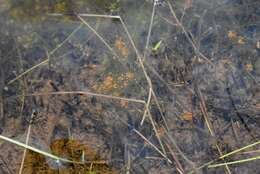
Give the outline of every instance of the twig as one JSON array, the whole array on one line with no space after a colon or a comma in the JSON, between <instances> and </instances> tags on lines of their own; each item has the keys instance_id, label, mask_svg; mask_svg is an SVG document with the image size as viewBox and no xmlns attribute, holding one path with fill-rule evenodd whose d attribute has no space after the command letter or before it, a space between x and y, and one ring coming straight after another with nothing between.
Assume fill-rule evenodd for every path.
<instances>
[{"instance_id":1,"label":"twig","mask_svg":"<svg viewBox=\"0 0 260 174\"><path fill-rule=\"evenodd\" d=\"M111 99L122 100L136 103L145 104L145 101L137 99L133 99L129 98L119 97L110 95L100 94L84 91L60 91L58 92L51 92L39 93L25 94L24 96L28 97L33 96L38 96L55 95L63 95L74 94L90 96L101 97Z\"/></svg>"},{"instance_id":2,"label":"twig","mask_svg":"<svg viewBox=\"0 0 260 174\"><path fill-rule=\"evenodd\" d=\"M169 127L166 120L161 107L158 100L156 95L153 90L151 91L154 98L156 104L159 110L160 114L162 117L165 127L168 132L169 128Z\"/></svg>"},{"instance_id":3,"label":"twig","mask_svg":"<svg viewBox=\"0 0 260 174\"><path fill-rule=\"evenodd\" d=\"M208 115L206 106L204 97L203 97L201 92L198 86L197 85L197 90L198 96L200 100L200 108L202 112L208 128L212 137L215 137L215 132L213 128L213 126L209 119L209 115ZM222 156L223 154L221 150L221 149L217 143L215 143L215 145L220 155ZM226 168L226 172L229 174L231 174L231 172L227 164L225 167Z\"/></svg>"},{"instance_id":4,"label":"twig","mask_svg":"<svg viewBox=\"0 0 260 174\"><path fill-rule=\"evenodd\" d=\"M228 153L220 157L219 159L222 159L237 153L246 149L250 148L259 144L260 144L260 140L257 141L257 142L250 144L241 148Z\"/></svg>"},{"instance_id":5,"label":"twig","mask_svg":"<svg viewBox=\"0 0 260 174\"><path fill-rule=\"evenodd\" d=\"M3 97L0 91L0 118L1 122L4 122L4 104Z\"/></svg>"},{"instance_id":6,"label":"twig","mask_svg":"<svg viewBox=\"0 0 260 174\"><path fill-rule=\"evenodd\" d=\"M145 111L142 118L140 125L143 125L145 119L147 115L147 108L148 107L150 106L151 98L152 94L151 90L152 91L150 87L149 91L148 98L146 102L146 104L147 106L146 108L145 106Z\"/></svg>"},{"instance_id":7,"label":"twig","mask_svg":"<svg viewBox=\"0 0 260 174\"><path fill-rule=\"evenodd\" d=\"M34 66L25 71L13 79L8 82L7 85L9 85L16 81L25 75L29 73L35 69L39 67L48 63L49 59L45 59L45 60Z\"/></svg>"},{"instance_id":8,"label":"twig","mask_svg":"<svg viewBox=\"0 0 260 174\"><path fill-rule=\"evenodd\" d=\"M35 114L34 116L35 113L33 111L30 117L30 121L27 132L25 144L28 145L31 131L31 126L32 124L31 123L34 118ZM19 171L19 174L22 174L23 170L23 168L26 156L27 151L26 147L23 152L22 162L21 163Z\"/></svg>"},{"instance_id":9,"label":"twig","mask_svg":"<svg viewBox=\"0 0 260 174\"><path fill-rule=\"evenodd\" d=\"M147 114L148 112L148 117L151 123L156 136L161 147L164 154L166 155L167 154L161 139L160 134L159 134L154 121L150 112L150 110L146 104L147 112L148 110Z\"/></svg>"},{"instance_id":10,"label":"twig","mask_svg":"<svg viewBox=\"0 0 260 174\"><path fill-rule=\"evenodd\" d=\"M144 59L146 59L146 55L148 51L148 47L149 45L150 39L152 28L154 17L156 6L155 0L153 4L152 15L151 16L149 28L146 42L144 53Z\"/></svg>"},{"instance_id":11,"label":"twig","mask_svg":"<svg viewBox=\"0 0 260 174\"><path fill-rule=\"evenodd\" d=\"M57 156L53 154L43 151L39 149L25 144L15 140L2 135L0 135L0 139L1 139L7 142L14 144L23 148L25 148L37 153L53 159L59 162L62 162L74 164L92 164L90 163L97 164L107 164L107 162L102 160L100 161L84 161L84 163L80 161L75 161L60 157Z\"/></svg>"},{"instance_id":12,"label":"twig","mask_svg":"<svg viewBox=\"0 0 260 174\"><path fill-rule=\"evenodd\" d=\"M260 153L260 149L256 150L255 150L244 152L240 153L242 154L247 154L256 153Z\"/></svg>"},{"instance_id":13,"label":"twig","mask_svg":"<svg viewBox=\"0 0 260 174\"><path fill-rule=\"evenodd\" d=\"M22 56L21 52L18 46L17 47L17 43L16 42L16 47L19 59L19 65L21 68L21 72L25 71L24 70L23 67ZM25 94L27 85L26 84L26 79L24 78L21 79L21 83L23 86L22 93ZM23 97L21 97L21 101L20 114L22 115L23 110L25 105L25 98Z\"/></svg>"},{"instance_id":14,"label":"twig","mask_svg":"<svg viewBox=\"0 0 260 174\"><path fill-rule=\"evenodd\" d=\"M79 16L84 17L93 17L106 18L119 19L119 16L113 15L107 15L93 14L82 13L78 13ZM76 14L70 14L56 13L47 13L48 16L62 16L69 15L73 16Z\"/></svg>"},{"instance_id":15,"label":"twig","mask_svg":"<svg viewBox=\"0 0 260 174\"><path fill-rule=\"evenodd\" d=\"M201 92L199 88L197 86L197 90L198 96L200 100L199 104L200 106L201 111L203 115L205 121L210 132L211 136L215 137L215 133L214 132L213 127L209 119L209 118L206 107L204 97L203 97Z\"/></svg>"},{"instance_id":16,"label":"twig","mask_svg":"<svg viewBox=\"0 0 260 174\"><path fill-rule=\"evenodd\" d=\"M141 67L148 84L150 89L151 89L152 92L153 90L153 86L151 80L146 71L145 67L143 63L143 61L138 50L137 49L131 36L124 22L120 16L120 20L127 35L129 40L133 47L137 56L137 58ZM159 135L152 118L151 114L149 110L149 108L146 103L146 108L148 112L148 115L149 117L154 130L157 138L165 155L166 155L166 152L164 147L160 139Z\"/></svg>"},{"instance_id":17,"label":"twig","mask_svg":"<svg viewBox=\"0 0 260 174\"><path fill-rule=\"evenodd\" d=\"M130 174L131 164L131 158L129 149L127 147L127 163L126 170L126 174ZM127 145L128 147L128 144Z\"/></svg>"},{"instance_id":18,"label":"twig","mask_svg":"<svg viewBox=\"0 0 260 174\"><path fill-rule=\"evenodd\" d=\"M220 159L223 159L230 156L240 152L246 149L250 148L259 144L260 144L260 140L257 141L253 143L243 147L230 152L225 154L214 160L212 160L202 165L195 169L198 170L199 170L206 167ZM194 169L193 171L191 171L187 174L192 174L194 173Z\"/></svg>"},{"instance_id":19,"label":"twig","mask_svg":"<svg viewBox=\"0 0 260 174\"><path fill-rule=\"evenodd\" d=\"M120 20L127 35L135 51L141 67L145 76L149 86L152 93L154 93L153 90L153 86L151 82L151 80L147 73L144 65L140 55L138 51L130 34L124 22L120 16ZM158 139L158 141L159 141L161 145L163 150L165 151L165 150L162 144L159 136L155 126L153 122L153 120L151 116L150 117L150 121L152 121L152 124L154 128L154 130ZM154 8L153 6L153 12L152 17L153 19L154 12ZM147 43L149 43L149 33L148 36ZM146 103L146 106L149 112L150 113L149 109ZM151 28L152 24L151 24L150 25L149 30L151 30ZM151 18L151 22L152 23L153 20Z\"/></svg>"},{"instance_id":20,"label":"twig","mask_svg":"<svg viewBox=\"0 0 260 174\"><path fill-rule=\"evenodd\" d=\"M256 157L249 158L235 161L228 162L215 164L209 165L208 168L214 168L223 166L228 165L238 164L252 161L257 160L259 160L260 158L260 156L256 156Z\"/></svg>"},{"instance_id":21,"label":"twig","mask_svg":"<svg viewBox=\"0 0 260 174\"><path fill-rule=\"evenodd\" d=\"M238 140L238 134L235 126L236 126L234 123L233 119L231 117L231 125L234 136L236 140L237 142Z\"/></svg>"},{"instance_id":22,"label":"twig","mask_svg":"<svg viewBox=\"0 0 260 174\"><path fill-rule=\"evenodd\" d=\"M179 26L175 23L174 23L165 17L163 17L159 12L158 16L169 24L176 27L177 26Z\"/></svg>"},{"instance_id":23,"label":"twig","mask_svg":"<svg viewBox=\"0 0 260 174\"><path fill-rule=\"evenodd\" d=\"M176 164L176 168L177 168L180 174L183 174L184 172L184 170L177 156L168 143L166 143L166 145L170 152Z\"/></svg>"}]
</instances>

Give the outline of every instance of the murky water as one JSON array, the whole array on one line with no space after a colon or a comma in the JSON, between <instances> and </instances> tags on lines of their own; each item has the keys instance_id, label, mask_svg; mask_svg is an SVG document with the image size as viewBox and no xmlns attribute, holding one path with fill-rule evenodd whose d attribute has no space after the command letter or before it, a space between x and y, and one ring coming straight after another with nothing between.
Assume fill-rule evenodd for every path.
<instances>
[{"instance_id":1,"label":"murky water","mask_svg":"<svg viewBox=\"0 0 260 174\"><path fill-rule=\"evenodd\" d=\"M89 174L102 173L186 173L221 155L259 140L260 122L259 98L260 64L259 58L260 46L260 19L259 2L255 0L191 0L159 1L154 5L153 0L57 0L53 1L17 0L0 0L0 115L1 135L48 153L44 155L29 150L25 153L23 148L16 143L0 142L0 173L85 173ZM214 168L205 167L197 172L206 173L255 173L259 172L258 160L246 163ZM84 165L67 162L60 164L51 154L70 160L84 162ZM233 161L258 155L249 153L236 155L226 161Z\"/></svg>"}]
</instances>

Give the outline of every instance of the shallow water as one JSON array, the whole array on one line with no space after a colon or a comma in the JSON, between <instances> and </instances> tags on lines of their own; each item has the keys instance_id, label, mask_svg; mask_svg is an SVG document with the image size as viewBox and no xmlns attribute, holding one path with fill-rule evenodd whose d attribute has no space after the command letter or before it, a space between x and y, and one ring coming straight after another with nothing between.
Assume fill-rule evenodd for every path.
<instances>
[{"instance_id":1,"label":"shallow water","mask_svg":"<svg viewBox=\"0 0 260 174\"><path fill-rule=\"evenodd\" d=\"M254 0L193 0L161 1L155 6L151 0L111 0L83 1L57 0L53 1L13 0L0 0L0 104L1 134L40 150L61 157L75 160L73 154L75 149L77 160L79 151L87 147L97 156L93 160L87 152L82 157L92 160L106 161L105 166L91 165L81 166L73 164L55 165L55 160L30 151L24 154L24 148L4 141L0 141L0 173L45 173L49 172L58 173L152 173L187 173L197 167L228 152L255 142L259 139L260 120L259 99L260 39L259 30L260 12L258 7L260 3ZM258 160L242 164L230 165L228 169L224 167L212 168L203 167L200 173L222 173L226 172L246 174L259 172ZM69 140L82 148L68 146L57 148L61 151L57 154L52 148L53 142L59 142L59 140ZM257 152L237 154L226 160L231 161L257 156ZM33 164L34 159L40 159L41 164ZM147 112L144 102L148 104L149 112Z\"/></svg>"}]
</instances>

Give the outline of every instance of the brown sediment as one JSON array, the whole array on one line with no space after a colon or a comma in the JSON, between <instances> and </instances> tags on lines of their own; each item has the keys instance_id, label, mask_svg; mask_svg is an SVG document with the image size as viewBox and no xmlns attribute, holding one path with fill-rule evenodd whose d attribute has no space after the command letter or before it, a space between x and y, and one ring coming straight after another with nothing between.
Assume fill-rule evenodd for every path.
<instances>
[{"instance_id":1,"label":"brown sediment","mask_svg":"<svg viewBox=\"0 0 260 174\"><path fill-rule=\"evenodd\" d=\"M39 154L32 151L27 151L25 160L23 168L23 173L30 174L69 174L88 173L90 170L96 174L116 174L117 172L113 169L109 165L106 160L102 160L97 154L95 150L86 145L81 144L78 140L63 139L59 139L52 142L50 146L51 151L54 155L74 161L80 161L84 163L80 164L60 164L60 168L57 162L57 167L51 166L48 161L44 156ZM86 162L83 162L83 158L84 160Z\"/></svg>"}]
</instances>

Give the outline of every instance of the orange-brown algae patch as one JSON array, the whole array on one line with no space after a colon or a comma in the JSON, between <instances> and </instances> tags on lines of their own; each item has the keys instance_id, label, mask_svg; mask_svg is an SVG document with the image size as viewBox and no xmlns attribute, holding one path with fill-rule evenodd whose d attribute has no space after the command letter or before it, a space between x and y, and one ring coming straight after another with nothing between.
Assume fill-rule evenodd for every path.
<instances>
[{"instance_id":1,"label":"orange-brown algae patch","mask_svg":"<svg viewBox=\"0 0 260 174\"><path fill-rule=\"evenodd\" d=\"M110 75L112 74L107 75L101 83L96 84L92 87L95 92L102 93L109 93L115 96L119 96L121 95L121 91L126 88L130 86L129 85L135 78L134 73L130 72L125 73L120 75Z\"/></svg>"},{"instance_id":2,"label":"orange-brown algae patch","mask_svg":"<svg viewBox=\"0 0 260 174\"><path fill-rule=\"evenodd\" d=\"M124 57L128 57L129 53L129 51L125 43L122 38L123 37L117 37L117 38L115 42L114 46L116 49L116 51Z\"/></svg>"},{"instance_id":3,"label":"orange-brown algae patch","mask_svg":"<svg viewBox=\"0 0 260 174\"><path fill-rule=\"evenodd\" d=\"M115 87L114 82L114 77L113 79L112 75L109 75L105 77L102 83L94 85L93 89L98 92L102 92L106 93L112 91L114 88Z\"/></svg>"},{"instance_id":4,"label":"orange-brown algae patch","mask_svg":"<svg viewBox=\"0 0 260 174\"><path fill-rule=\"evenodd\" d=\"M227 35L229 39L230 40L236 42L237 44L244 45L246 43L246 39L243 37L238 35L237 32L236 32L232 30L230 30L230 32L229 30Z\"/></svg>"},{"instance_id":5,"label":"orange-brown algae patch","mask_svg":"<svg viewBox=\"0 0 260 174\"><path fill-rule=\"evenodd\" d=\"M84 158L85 164L67 163L58 164L54 165L50 165L49 159L45 158L44 156L32 151L27 151L25 160L23 168L23 173L30 174L77 174L81 173L86 174L91 172L97 174L115 174L119 173L112 169L105 160L100 159L95 150L91 148L86 145L81 144L79 141L67 139L60 139L56 140L50 145L51 153L57 156L68 159L74 161L82 162Z\"/></svg>"}]
</instances>

